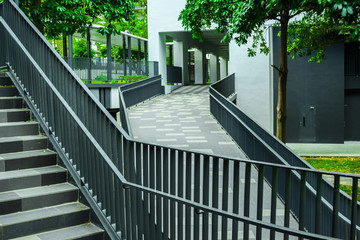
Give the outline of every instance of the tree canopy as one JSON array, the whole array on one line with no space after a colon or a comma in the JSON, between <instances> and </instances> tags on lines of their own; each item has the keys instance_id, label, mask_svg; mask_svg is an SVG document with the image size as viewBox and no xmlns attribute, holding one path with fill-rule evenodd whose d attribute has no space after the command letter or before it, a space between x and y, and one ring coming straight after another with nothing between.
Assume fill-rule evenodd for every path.
<instances>
[{"instance_id":1,"label":"tree canopy","mask_svg":"<svg viewBox=\"0 0 360 240\"><path fill-rule=\"evenodd\" d=\"M193 31L193 37L198 38L202 38L202 31L208 28L215 26L216 30L222 33L226 33L223 40L235 40L238 45L246 44L249 38L253 36L253 42L252 47L248 51L248 56L254 56L257 52L253 49L256 48L263 53L268 53L269 49L262 34L266 23L276 24L281 26L281 33L280 62L279 66L273 66L279 73L279 82L277 112L277 125L276 136L285 143L286 139L286 89L288 70L287 66L288 50L292 52L294 57L307 55L316 52L315 60L319 60L323 58L325 45L337 40L337 36L345 32L339 31L331 39L325 38L323 39L315 38L313 43L307 42L307 38L302 35L305 31L309 34L318 34L322 31L335 33L334 29L338 28L338 26L352 26L344 28L348 35L355 39L359 39L360 31L360 25L358 24L360 8L359 0L352 1L340 0L266 0L262 1L246 0L188 0L179 17L185 29ZM319 19L318 25L311 22L315 19ZM297 19L300 19L291 24L290 22ZM326 31L320 28L326 26ZM312 29L308 28L313 25Z\"/></svg>"},{"instance_id":2,"label":"tree canopy","mask_svg":"<svg viewBox=\"0 0 360 240\"><path fill-rule=\"evenodd\" d=\"M39 30L50 37L57 37L62 35L66 36L78 32L84 33L86 27L91 25L100 16L105 26L98 31L103 34L112 34L119 33L119 30L116 25L117 23L131 21L134 17L134 5L133 0L107 0L103 1L99 0L66 0L62 1L50 0L20 0L19 4L22 9L34 23Z\"/></svg>"}]
</instances>

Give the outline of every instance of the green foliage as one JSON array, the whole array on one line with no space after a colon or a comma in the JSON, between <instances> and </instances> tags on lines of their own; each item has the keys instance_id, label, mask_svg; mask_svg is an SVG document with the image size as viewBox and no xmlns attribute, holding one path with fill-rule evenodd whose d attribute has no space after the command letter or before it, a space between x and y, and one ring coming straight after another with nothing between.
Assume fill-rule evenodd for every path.
<instances>
[{"instance_id":1,"label":"green foliage","mask_svg":"<svg viewBox=\"0 0 360 240\"><path fill-rule=\"evenodd\" d=\"M50 37L55 37L63 35L69 35L75 32L85 33L86 27L92 24L96 18L101 17L104 22L104 27L99 29L99 32L103 34L118 34L119 30L116 26L117 23L125 21L131 21L134 17L134 5L133 0L107 0L103 1L97 0L67 0L63 1L49 0L20 0L20 6L25 13L34 23L38 29L46 34Z\"/></svg>"},{"instance_id":2,"label":"green foliage","mask_svg":"<svg viewBox=\"0 0 360 240\"><path fill-rule=\"evenodd\" d=\"M87 58L87 41L82 39L74 39L74 48L73 57ZM92 48L91 51L91 56L94 56L95 54L95 52Z\"/></svg>"},{"instance_id":3,"label":"green foliage","mask_svg":"<svg viewBox=\"0 0 360 240\"><path fill-rule=\"evenodd\" d=\"M127 75L125 76L120 76L119 79L114 79L114 77L110 83L111 84L124 84L137 82L148 78L148 76L142 75ZM107 82L107 77L108 76L100 74L102 75L96 77L91 83L94 84L109 84L108 80ZM85 80L84 78L83 82L85 83L89 80Z\"/></svg>"}]
</instances>

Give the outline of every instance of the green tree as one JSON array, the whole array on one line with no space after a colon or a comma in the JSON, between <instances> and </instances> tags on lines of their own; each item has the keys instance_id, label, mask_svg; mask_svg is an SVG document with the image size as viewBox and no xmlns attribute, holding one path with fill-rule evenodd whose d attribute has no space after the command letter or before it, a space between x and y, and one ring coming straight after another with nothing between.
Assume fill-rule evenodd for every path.
<instances>
[{"instance_id":1,"label":"green tree","mask_svg":"<svg viewBox=\"0 0 360 240\"><path fill-rule=\"evenodd\" d=\"M82 39L75 39L74 44L74 50L73 57L86 58L87 58L87 41ZM95 54L95 52L92 48L91 50L91 56L94 56Z\"/></svg>"},{"instance_id":2,"label":"green tree","mask_svg":"<svg viewBox=\"0 0 360 240\"><path fill-rule=\"evenodd\" d=\"M279 66L272 66L279 72L278 87L277 120L276 136L282 141L286 143L286 90L288 71L288 40L292 38L295 42L300 39L298 35L289 36L288 31L290 21L304 14L327 14L328 23L332 25L341 22L357 26L350 34L354 37L359 37L357 21L359 10L359 0L352 1L338 0L266 0L262 1L244 0L210 0L206 1L200 0L188 0L179 17L186 30L192 30L194 38L201 38L202 29L211 28L213 23L219 32L226 33L224 40L234 39L238 45L247 43L249 37L253 36L253 48L259 47L261 53L268 53L269 49L262 34L264 23L270 20L275 21L280 25L281 31L280 63ZM256 54L255 50L250 48L247 55L252 56ZM302 47L299 43L297 46Z\"/></svg>"}]
</instances>

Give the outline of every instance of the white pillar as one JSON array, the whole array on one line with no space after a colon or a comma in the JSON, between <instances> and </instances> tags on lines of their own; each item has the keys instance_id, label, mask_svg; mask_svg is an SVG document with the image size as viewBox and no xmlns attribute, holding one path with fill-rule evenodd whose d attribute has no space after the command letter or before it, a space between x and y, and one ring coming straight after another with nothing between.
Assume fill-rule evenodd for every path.
<instances>
[{"instance_id":1,"label":"white pillar","mask_svg":"<svg viewBox=\"0 0 360 240\"><path fill-rule=\"evenodd\" d=\"M210 79L211 83L215 83L218 79L219 81L219 66L218 61L219 63L219 58L216 56L212 54L210 54Z\"/></svg>"},{"instance_id":2,"label":"white pillar","mask_svg":"<svg viewBox=\"0 0 360 240\"><path fill-rule=\"evenodd\" d=\"M165 86L165 94L169 93L170 91L170 86L167 86L167 76L166 57L166 35L159 34L159 73L162 77L162 85Z\"/></svg>"},{"instance_id":3,"label":"white pillar","mask_svg":"<svg viewBox=\"0 0 360 240\"><path fill-rule=\"evenodd\" d=\"M206 82L205 77L206 79L206 75L204 69L205 69L204 65L206 61L206 56L204 52L200 50L196 49L195 50L195 84L204 84L204 80L206 84Z\"/></svg>"},{"instance_id":4,"label":"white pillar","mask_svg":"<svg viewBox=\"0 0 360 240\"><path fill-rule=\"evenodd\" d=\"M220 58L220 79L222 79L226 77L227 75L227 60L221 57Z\"/></svg>"},{"instance_id":5,"label":"white pillar","mask_svg":"<svg viewBox=\"0 0 360 240\"><path fill-rule=\"evenodd\" d=\"M189 77L188 70L189 72L188 63L188 48L186 45L186 43L179 41L174 41L174 66L181 67L182 69L182 84L188 84L189 82Z\"/></svg>"}]
</instances>

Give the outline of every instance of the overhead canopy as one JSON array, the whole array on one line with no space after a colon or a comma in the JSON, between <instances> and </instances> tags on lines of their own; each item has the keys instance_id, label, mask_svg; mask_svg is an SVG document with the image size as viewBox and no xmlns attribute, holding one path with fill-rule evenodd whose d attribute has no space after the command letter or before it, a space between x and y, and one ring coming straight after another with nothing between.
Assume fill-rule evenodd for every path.
<instances>
[{"instance_id":1,"label":"overhead canopy","mask_svg":"<svg viewBox=\"0 0 360 240\"><path fill-rule=\"evenodd\" d=\"M207 53L211 53L217 56L221 57L225 59L229 59L229 42L221 42L225 34L215 32L215 30L209 30L207 31L203 31L203 41L200 42L198 39L193 39L191 32L185 31L163 32L159 34L167 35L165 36L176 41L181 41L185 43L191 48L203 49Z\"/></svg>"},{"instance_id":2,"label":"overhead canopy","mask_svg":"<svg viewBox=\"0 0 360 240\"><path fill-rule=\"evenodd\" d=\"M147 42L148 40L125 32L121 32L121 35L112 35L111 38L111 43L113 46L117 46L122 47L123 45L123 36L126 36L126 49L128 45L128 37L131 37L131 49L133 50L137 50L138 48L138 42L140 39L141 45L141 49L143 53L144 49L144 42ZM101 26L98 25L94 25L90 27L90 35L91 41L97 42L101 43L106 44L106 36L99 33L98 30ZM73 36L77 38L84 39L86 40L86 36L87 35L83 36L79 33L75 33Z\"/></svg>"}]
</instances>

